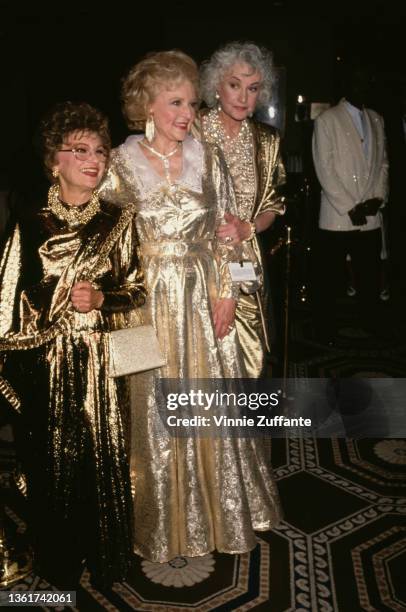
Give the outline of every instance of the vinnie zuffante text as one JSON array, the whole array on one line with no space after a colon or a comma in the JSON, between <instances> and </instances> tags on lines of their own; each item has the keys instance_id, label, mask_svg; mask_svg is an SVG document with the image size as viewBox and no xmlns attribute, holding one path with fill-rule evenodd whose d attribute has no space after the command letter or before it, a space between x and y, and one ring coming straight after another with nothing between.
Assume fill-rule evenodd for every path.
<instances>
[{"instance_id":1,"label":"vinnie zuffante text","mask_svg":"<svg viewBox=\"0 0 406 612\"><path fill-rule=\"evenodd\" d=\"M232 412L239 409L248 409L252 411L266 408L270 409L275 408L279 405L280 397L280 392L268 393L228 393L217 391L208 393L201 390L192 390L182 393L168 393L166 397L166 406L169 411L181 410L182 417L172 413L166 417L166 424L171 427L298 427L311 427L311 419L302 417L289 418L282 415L260 414L231 416L223 414L215 414L216 409L233 408ZM210 415L204 414L185 415L185 409L190 409L194 412L202 410L206 412L210 411Z\"/></svg>"}]
</instances>

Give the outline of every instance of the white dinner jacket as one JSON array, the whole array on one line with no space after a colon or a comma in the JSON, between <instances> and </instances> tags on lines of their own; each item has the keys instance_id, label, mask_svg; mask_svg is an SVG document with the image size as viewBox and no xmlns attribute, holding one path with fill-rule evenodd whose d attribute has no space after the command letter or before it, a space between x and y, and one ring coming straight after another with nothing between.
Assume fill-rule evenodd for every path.
<instances>
[{"instance_id":1,"label":"white dinner jacket","mask_svg":"<svg viewBox=\"0 0 406 612\"><path fill-rule=\"evenodd\" d=\"M359 133L346 107L344 98L337 105L325 111L315 120L313 138L313 156L316 172L322 188L319 224L320 229L339 231L346 231L358 229L362 231L375 229L381 227L381 214L367 218L367 224L359 227L353 226L347 213L358 203L371 198L379 198L386 202L388 189L388 165L386 153L383 118L373 110L365 109L365 128L368 132L368 155L365 154Z\"/></svg>"}]
</instances>

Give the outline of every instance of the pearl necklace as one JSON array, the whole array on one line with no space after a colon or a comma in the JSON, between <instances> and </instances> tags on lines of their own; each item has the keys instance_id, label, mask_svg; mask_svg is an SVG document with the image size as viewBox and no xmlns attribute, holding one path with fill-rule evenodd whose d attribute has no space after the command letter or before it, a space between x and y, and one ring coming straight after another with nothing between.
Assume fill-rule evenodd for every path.
<instances>
[{"instance_id":1,"label":"pearl necklace","mask_svg":"<svg viewBox=\"0 0 406 612\"><path fill-rule=\"evenodd\" d=\"M83 208L80 206L64 206L59 197L59 185L55 184L49 189L48 196L48 206L52 211L60 220L64 221L73 226L85 224L100 210L100 204L97 191L93 191L91 198L88 204Z\"/></svg>"},{"instance_id":2,"label":"pearl necklace","mask_svg":"<svg viewBox=\"0 0 406 612\"><path fill-rule=\"evenodd\" d=\"M151 146L140 140L140 144L150 151L153 154L159 158L162 162L164 167L165 177L169 184L171 182L170 171L170 165L169 158L174 155L177 151L179 147L179 143L176 144L175 148L166 155L161 153L155 149Z\"/></svg>"}]
</instances>

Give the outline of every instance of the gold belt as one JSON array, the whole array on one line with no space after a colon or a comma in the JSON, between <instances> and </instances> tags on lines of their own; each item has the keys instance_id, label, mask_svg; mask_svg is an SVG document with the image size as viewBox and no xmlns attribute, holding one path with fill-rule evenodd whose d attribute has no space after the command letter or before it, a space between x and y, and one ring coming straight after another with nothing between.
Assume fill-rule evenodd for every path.
<instances>
[{"instance_id":1,"label":"gold belt","mask_svg":"<svg viewBox=\"0 0 406 612\"><path fill-rule=\"evenodd\" d=\"M140 251L141 251L141 255L150 255L169 256L182 257L186 255L198 255L203 250L209 250L211 246L211 240L193 241L183 241L172 241L150 242L142 244Z\"/></svg>"}]
</instances>

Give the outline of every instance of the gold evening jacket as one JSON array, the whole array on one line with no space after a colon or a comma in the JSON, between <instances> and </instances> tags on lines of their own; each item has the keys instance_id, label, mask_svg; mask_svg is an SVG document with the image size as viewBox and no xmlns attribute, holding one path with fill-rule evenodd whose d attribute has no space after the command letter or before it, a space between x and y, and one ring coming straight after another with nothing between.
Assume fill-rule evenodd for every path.
<instances>
[{"instance_id":1,"label":"gold evening jacket","mask_svg":"<svg viewBox=\"0 0 406 612\"><path fill-rule=\"evenodd\" d=\"M124 211L104 201L99 212L87 225L70 228L65 221L59 220L48 207L41 208L37 213L24 212L11 226L3 249L0 268L0 351L23 350L37 347L54 338L60 333L82 328L95 331L106 331L124 326L135 308L144 302L143 275L139 267L136 255L136 234L134 211L130 206ZM70 301L71 287L80 280L93 280L94 286L104 291L103 309L84 314L75 311Z\"/></svg>"},{"instance_id":2,"label":"gold evening jacket","mask_svg":"<svg viewBox=\"0 0 406 612\"><path fill-rule=\"evenodd\" d=\"M279 134L275 128L252 120L245 120L242 124L239 135L235 141L227 138L216 109L203 109L194 127L195 132L205 141L216 144L222 148L233 181L233 185L236 196L237 216L245 220L252 221L259 215L268 211L282 216L285 211L283 191L286 177L281 155ZM255 262L257 275L261 285L256 293L241 292L237 308L236 323L245 359L245 365L250 377L257 377L263 372L265 353L270 350L267 315L267 293L265 289L263 257L257 235L249 243L244 244L245 257Z\"/></svg>"},{"instance_id":3,"label":"gold evening jacket","mask_svg":"<svg viewBox=\"0 0 406 612\"><path fill-rule=\"evenodd\" d=\"M136 201L140 256L145 272L148 295L144 316L155 328L166 362L166 367L132 377L132 452L131 463L134 500L135 552L155 562L165 562L178 555L199 556L215 549L230 553L244 553L256 545L254 529L267 530L279 521L279 501L267 454L261 439L223 438L203 438L193 434L188 437L174 437L164 425L159 413L165 377L186 381L200 379L215 380L246 376L242 355L235 328L221 341L215 336L212 315L213 302L219 297L230 297L233 293L227 263L235 257L235 250L216 241L215 232L226 211L235 212L235 202L230 179L221 151L215 146L200 143L188 136L182 145L183 167L180 177L170 185L154 171L138 143L141 136L131 136L113 154L107 181L102 188L104 196L125 201Z\"/></svg>"},{"instance_id":4,"label":"gold evening jacket","mask_svg":"<svg viewBox=\"0 0 406 612\"><path fill-rule=\"evenodd\" d=\"M11 225L2 253L0 267L0 350L7 354L3 375L10 381L21 400L21 412L26 423L39 418L49 425L39 463L47 468L41 476L41 494L32 489L37 485L29 482L29 492L41 506L35 512L45 524L49 512L66 520L78 513L83 501L78 498L78 489L94 493L94 505L86 516L92 517L92 534L95 529L97 550L93 559L99 578L118 580L125 576L130 559L132 534L132 510L128 463L128 400L124 385L108 377L109 357L108 330L126 325L135 309L146 301L143 277L138 261L134 211L129 208L124 210L102 201L101 209L86 225L72 226L61 220L46 206L21 213ZM70 292L74 282L89 279L104 292L105 298L102 309L84 313L74 312L70 300ZM29 369L19 377L15 374L23 362L29 362L32 357ZM35 398L27 391L28 384L35 390ZM44 388L33 379L46 381Z\"/></svg>"}]
</instances>

